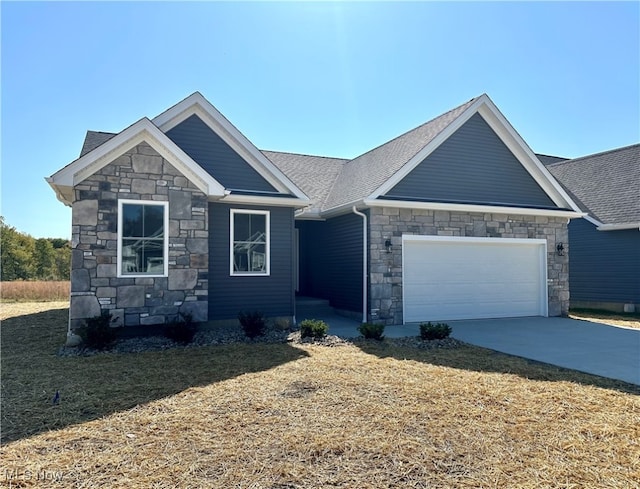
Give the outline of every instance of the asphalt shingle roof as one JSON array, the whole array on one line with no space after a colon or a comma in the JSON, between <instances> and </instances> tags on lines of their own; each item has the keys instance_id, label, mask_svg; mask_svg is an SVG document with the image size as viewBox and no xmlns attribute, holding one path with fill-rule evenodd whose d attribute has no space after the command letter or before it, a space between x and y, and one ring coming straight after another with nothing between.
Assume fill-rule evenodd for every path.
<instances>
[{"instance_id":1,"label":"asphalt shingle roof","mask_svg":"<svg viewBox=\"0 0 640 489\"><path fill-rule=\"evenodd\" d=\"M112 138L117 134L113 133L102 132L92 131L87 131L83 145L80 153L80 157L91 151Z\"/></svg>"},{"instance_id":2,"label":"asphalt shingle roof","mask_svg":"<svg viewBox=\"0 0 640 489\"><path fill-rule=\"evenodd\" d=\"M325 210L353 202L368 196L398 171L474 102L475 98L351 160L271 151L261 151L271 161L312 200L312 207L319 211ZM116 135L112 133L92 131L87 131L80 157L96 148Z\"/></svg>"},{"instance_id":3,"label":"asphalt shingle roof","mask_svg":"<svg viewBox=\"0 0 640 489\"><path fill-rule=\"evenodd\" d=\"M335 181L339 176L345 164L349 161L345 159L269 151L262 151L262 153L302 190L313 202L312 206L320 209L325 202Z\"/></svg>"},{"instance_id":4,"label":"asphalt shingle roof","mask_svg":"<svg viewBox=\"0 0 640 489\"><path fill-rule=\"evenodd\" d=\"M559 182L585 206L592 216L604 224L623 224L640 222L640 143L629 146L548 165L547 168Z\"/></svg>"},{"instance_id":5,"label":"asphalt shingle roof","mask_svg":"<svg viewBox=\"0 0 640 489\"><path fill-rule=\"evenodd\" d=\"M476 100L475 98L437 117L346 163L343 168L323 206L323 211L367 197L399 170Z\"/></svg>"}]
</instances>

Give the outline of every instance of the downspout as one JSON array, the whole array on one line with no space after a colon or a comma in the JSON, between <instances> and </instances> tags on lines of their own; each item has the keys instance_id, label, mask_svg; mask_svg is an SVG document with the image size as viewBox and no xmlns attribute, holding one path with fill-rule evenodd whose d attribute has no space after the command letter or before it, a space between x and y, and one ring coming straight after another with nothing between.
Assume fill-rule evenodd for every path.
<instances>
[{"instance_id":1,"label":"downspout","mask_svg":"<svg viewBox=\"0 0 640 489\"><path fill-rule=\"evenodd\" d=\"M368 305L367 296L367 272L368 254L367 250L368 246L367 235L367 215L357 210L355 204L352 208L353 213L363 218L363 282L362 287L363 299L362 322L365 323L367 322L367 303Z\"/></svg>"}]
</instances>

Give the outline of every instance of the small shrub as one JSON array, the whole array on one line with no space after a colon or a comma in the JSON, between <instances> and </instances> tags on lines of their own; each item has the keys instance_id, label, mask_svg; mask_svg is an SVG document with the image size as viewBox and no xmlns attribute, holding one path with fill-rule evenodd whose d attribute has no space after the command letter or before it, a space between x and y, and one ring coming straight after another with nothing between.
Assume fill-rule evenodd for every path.
<instances>
[{"instance_id":1,"label":"small shrub","mask_svg":"<svg viewBox=\"0 0 640 489\"><path fill-rule=\"evenodd\" d=\"M420 324L420 335L423 340L430 340L443 339L448 338L452 330L448 324L444 323L437 323L433 324L430 322Z\"/></svg>"},{"instance_id":2,"label":"small shrub","mask_svg":"<svg viewBox=\"0 0 640 489\"><path fill-rule=\"evenodd\" d=\"M385 326L381 324L363 323L357 328L361 335L366 339L372 339L380 341L384 338L383 334Z\"/></svg>"},{"instance_id":3,"label":"small shrub","mask_svg":"<svg viewBox=\"0 0 640 489\"><path fill-rule=\"evenodd\" d=\"M291 329L291 322L289 319L285 318L279 318L273 321L273 326L277 329L281 331L286 331Z\"/></svg>"},{"instance_id":4,"label":"small shrub","mask_svg":"<svg viewBox=\"0 0 640 489\"><path fill-rule=\"evenodd\" d=\"M250 338L254 338L264 334L266 326L266 319L262 313L257 311L251 312L240 312L238 315L238 319L246 336Z\"/></svg>"},{"instance_id":5,"label":"small shrub","mask_svg":"<svg viewBox=\"0 0 640 489\"><path fill-rule=\"evenodd\" d=\"M323 338L327 334L328 330L328 325L324 321L320 320L311 319L307 319L302 321L300 325L301 337Z\"/></svg>"},{"instance_id":6,"label":"small shrub","mask_svg":"<svg viewBox=\"0 0 640 489\"><path fill-rule=\"evenodd\" d=\"M86 345L90 348L100 350L104 349L112 345L117 338L117 332L116 328L112 327L111 323L115 321L112 316L108 311L103 311L102 314L85 320L85 327L80 331L80 335L83 339Z\"/></svg>"},{"instance_id":7,"label":"small shrub","mask_svg":"<svg viewBox=\"0 0 640 489\"><path fill-rule=\"evenodd\" d=\"M164 333L166 337L177 343L186 344L190 343L194 338L196 331L196 327L193 321L192 315L188 313L180 314L178 319L168 324L165 328Z\"/></svg>"}]
</instances>

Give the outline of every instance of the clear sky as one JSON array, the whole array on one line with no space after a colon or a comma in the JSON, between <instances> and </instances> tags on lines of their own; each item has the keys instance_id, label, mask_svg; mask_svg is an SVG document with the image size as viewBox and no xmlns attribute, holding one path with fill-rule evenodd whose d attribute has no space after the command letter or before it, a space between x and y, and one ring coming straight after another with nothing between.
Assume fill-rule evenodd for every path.
<instances>
[{"instance_id":1,"label":"clear sky","mask_svg":"<svg viewBox=\"0 0 640 489\"><path fill-rule=\"evenodd\" d=\"M496 2L319 3L125 2L4 2L0 3L1 27L1 213L9 224L36 237L70 237L71 210L59 202L44 179L78 157L86 129L117 132L145 116L151 118L198 90L260 149L352 158L482 93L486 93L535 152L574 158L639 142L640 136L640 2Z\"/></svg>"}]
</instances>

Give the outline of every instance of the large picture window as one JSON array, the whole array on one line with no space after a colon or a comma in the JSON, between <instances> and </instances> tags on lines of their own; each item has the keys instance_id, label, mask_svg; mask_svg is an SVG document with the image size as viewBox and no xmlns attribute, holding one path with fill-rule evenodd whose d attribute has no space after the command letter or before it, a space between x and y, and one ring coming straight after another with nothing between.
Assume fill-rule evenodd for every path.
<instances>
[{"instance_id":1,"label":"large picture window","mask_svg":"<svg viewBox=\"0 0 640 489\"><path fill-rule=\"evenodd\" d=\"M269 231L269 211L253 211L235 209L231 211L231 224L230 228L231 242L231 257L230 271L231 275L269 275L270 232Z\"/></svg>"},{"instance_id":2,"label":"large picture window","mask_svg":"<svg viewBox=\"0 0 640 489\"><path fill-rule=\"evenodd\" d=\"M120 276L166 276L168 268L167 255L168 255L167 236L168 211L166 202L130 201L120 199L119 204L118 241L118 272Z\"/></svg>"}]
</instances>

